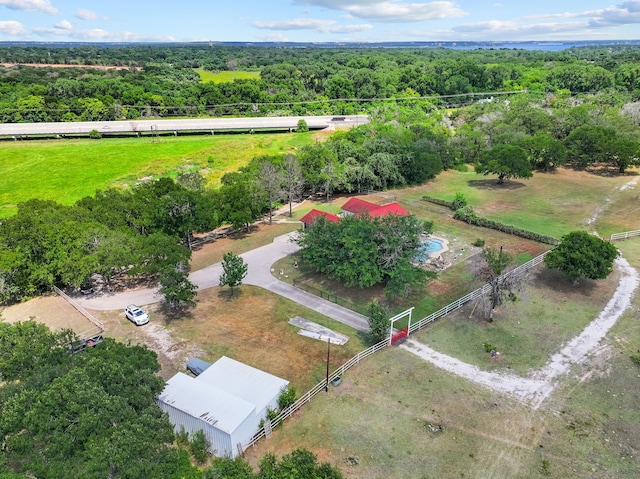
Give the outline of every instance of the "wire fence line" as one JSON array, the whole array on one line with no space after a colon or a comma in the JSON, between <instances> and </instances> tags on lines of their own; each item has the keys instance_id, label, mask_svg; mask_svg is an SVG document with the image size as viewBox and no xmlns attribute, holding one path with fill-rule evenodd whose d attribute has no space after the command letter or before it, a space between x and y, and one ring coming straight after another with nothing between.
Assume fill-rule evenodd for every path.
<instances>
[{"instance_id":1,"label":"wire fence line","mask_svg":"<svg viewBox=\"0 0 640 479\"><path fill-rule=\"evenodd\" d=\"M238 445L239 450L243 451L256 444L259 440L268 436L270 432L286 419L292 416L296 411L309 402L314 396L323 391L327 391L330 383L335 379L344 375L347 370L358 364L364 359L382 350L391 345L390 338L385 338L384 340L360 352L334 371L328 378L318 383L292 404L281 411L276 417L272 419L266 427L262 426L248 443ZM484 286L464 296L413 324L409 329L409 334L418 331L434 321L459 308L466 303L487 294L491 289L491 285L485 284ZM529 270L543 262L548 251L506 273L505 276L516 274Z\"/></svg>"}]
</instances>

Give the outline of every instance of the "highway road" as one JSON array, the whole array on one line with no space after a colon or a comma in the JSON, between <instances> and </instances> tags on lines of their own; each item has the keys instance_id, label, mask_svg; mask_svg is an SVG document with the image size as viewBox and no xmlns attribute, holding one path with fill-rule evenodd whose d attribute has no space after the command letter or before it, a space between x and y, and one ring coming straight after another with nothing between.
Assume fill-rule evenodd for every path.
<instances>
[{"instance_id":1,"label":"highway road","mask_svg":"<svg viewBox=\"0 0 640 479\"><path fill-rule=\"evenodd\" d=\"M0 124L0 137L17 137L68 135L85 135L94 129L104 136L119 134L132 134L149 135L157 133L204 132L242 131L259 130L286 130L295 129L299 120L304 119L310 129L323 129L332 126L355 126L369 122L368 115L347 115L343 116L307 116L254 118L172 119L142 120L79 122L10 123Z\"/></svg>"}]
</instances>

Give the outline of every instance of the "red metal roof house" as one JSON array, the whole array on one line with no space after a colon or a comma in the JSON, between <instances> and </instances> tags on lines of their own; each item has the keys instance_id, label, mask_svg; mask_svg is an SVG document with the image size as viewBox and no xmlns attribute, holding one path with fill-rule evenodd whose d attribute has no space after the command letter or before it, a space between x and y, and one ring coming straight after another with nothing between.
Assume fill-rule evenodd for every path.
<instances>
[{"instance_id":1,"label":"red metal roof house","mask_svg":"<svg viewBox=\"0 0 640 479\"><path fill-rule=\"evenodd\" d=\"M325 217L329 221L336 223L340 221L339 217L331 213L315 209L313 209L303 216L300 221L305 225L305 227L311 226L318 217Z\"/></svg>"},{"instance_id":2,"label":"red metal roof house","mask_svg":"<svg viewBox=\"0 0 640 479\"><path fill-rule=\"evenodd\" d=\"M400 216L409 216L409 212L405 209L397 202L393 202L382 206L380 206L376 209L369 212L372 217L386 216L390 214L394 214Z\"/></svg>"},{"instance_id":3,"label":"red metal roof house","mask_svg":"<svg viewBox=\"0 0 640 479\"><path fill-rule=\"evenodd\" d=\"M366 211L372 217L378 217L393 214L401 216L409 216L409 212L396 202L390 203L382 206L357 198L350 198L342 207L343 215L360 214Z\"/></svg>"},{"instance_id":4,"label":"red metal roof house","mask_svg":"<svg viewBox=\"0 0 640 479\"><path fill-rule=\"evenodd\" d=\"M353 197L348 200L342 207L343 213L350 214L357 214L366 211L370 213L374 210L379 208L380 206L376 204L357 198Z\"/></svg>"}]
</instances>

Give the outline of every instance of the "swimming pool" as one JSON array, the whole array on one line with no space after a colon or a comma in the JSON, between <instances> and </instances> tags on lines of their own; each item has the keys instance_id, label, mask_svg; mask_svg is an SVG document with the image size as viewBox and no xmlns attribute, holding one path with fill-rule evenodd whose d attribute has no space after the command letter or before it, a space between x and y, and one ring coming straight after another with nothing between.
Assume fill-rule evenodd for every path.
<instances>
[{"instance_id":1,"label":"swimming pool","mask_svg":"<svg viewBox=\"0 0 640 479\"><path fill-rule=\"evenodd\" d=\"M436 238L431 238L422 240L422 245L418 250L415 257L416 261L424 262L431 255L440 251L444 249L444 243L442 239Z\"/></svg>"}]
</instances>

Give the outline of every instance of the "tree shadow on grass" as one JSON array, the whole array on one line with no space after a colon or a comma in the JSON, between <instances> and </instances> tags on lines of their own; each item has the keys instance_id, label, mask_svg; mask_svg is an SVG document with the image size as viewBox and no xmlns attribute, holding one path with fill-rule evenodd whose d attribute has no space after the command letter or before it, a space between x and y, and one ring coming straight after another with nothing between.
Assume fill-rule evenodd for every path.
<instances>
[{"instance_id":1,"label":"tree shadow on grass","mask_svg":"<svg viewBox=\"0 0 640 479\"><path fill-rule=\"evenodd\" d=\"M183 320L189 320L194 318L192 308L185 308L179 309L173 308L166 303L164 301L159 308L159 312L161 312L165 319L166 323L170 323Z\"/></svg>"},{"instance_id":2,"label":"tree shadow on grass","mask_svg":"<svg viewBox=\"0 0 640 479\"><path fill-rule=\"evenodd\" d=\"M593 294L597 285L596 281L588 279L580 279L576 284L571 280L566 278L558 269L550 269L545 267L538 272L534 276L536 283L560 293L570 295L579 294L583 296L589 296Z\"/></svg>"},{"instance_id":3,"label":"tree shadow on grass","mask_svg":"<svg viewBox=\"0 0 640 479\"><path fill-rule=\"evenodd\" d=\"M217 296L220 300L224 300L226 302L230 302L241 299L243 295L242 289L238 286L233 288L233 292L230 287L221 287L217 292Z\"/></svg>"},{"instance_id":4,"label":"tree shadow on grass","mask_svg":"<svg viewBox=\"0 0 640 479\"><path fill-rule=\"evenodd\" d=\"M526 186L525 184L517 181L507 180L503 184L498 184L497 179L486 179L482 180L469 180L468 185L473 188L488 190L513 190L521 188Z\"/></svg>"}]
</instances>

